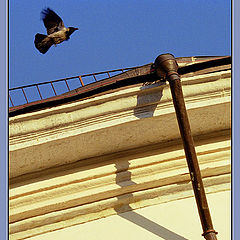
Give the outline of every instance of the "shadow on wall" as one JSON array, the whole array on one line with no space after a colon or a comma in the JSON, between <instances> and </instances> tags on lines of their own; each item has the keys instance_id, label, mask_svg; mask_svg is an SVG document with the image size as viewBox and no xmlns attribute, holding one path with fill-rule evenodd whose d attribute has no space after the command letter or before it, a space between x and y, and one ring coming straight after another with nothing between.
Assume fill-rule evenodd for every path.
<instances>
[{"instance_id":1,"label":"shadow on wall","mask_svg":"<svg viewBox=\"0 0 240 240\"><path fill-rule=\"evenodd\" d=\"M131 179L131 173L129 170L129 164L128 160L124 160L120 162L118 160L115 164L116 170L116 182L121 188L126 189L122 195L117 196L118 200L118 204L114 208L117 214L121 217L133 223L166 240L187 240L187 239L156 223L137 213L131 208L130 204L134 202L134 197L132 193L132 188L128 188L137 184ZM137 105L133 112L135 116L140 119L144 118L153 117L155 111L163 95L163 87L160 87L166 84L165 82L159 82L151 83L147 85L142 86L140 92L137 97ZM156 92L156 86L158 90Z\"/></svg>"},{"instance_id":2,"label":"shadow on wall","mask_svg":"<svg viewBox=\"0 0 240 240\"><path fill-rule=\"evenodd\" d=\"M132 209L130 205L133 201L134 196L131 192L130 193L126 193L117 197L118 199L118 204L114 208L117 214L121 217L139 226L160 237L163 239L168 240L187 240L187 239L156 223L137 213ZM124 162L116 162L115 166L116 168L116 183L123 188L127 188L129 186L137 184L135 182L131 180L131 173L129 170L129 162L125 159Z\"/></svg>"},{"instance_id":3,"label":"shadow on wall","mask_svg":"<svg viewBox=\"0 0 240 240\"><path fill-rule=\"evenodd\" d=\"M137 97L137 105L134 110L134 115L138 118L140 119L143 118L153 117L154 113L155 110L163 95L163 87L158 87L161 86L166 85L166 83L164 82L162 82L158 81L160 82L151 83L147 85L142 86L141 89L141 90ZM151 91L151 89L156 88L157 86L158 91Z\"/></svg>"}]
</instances>

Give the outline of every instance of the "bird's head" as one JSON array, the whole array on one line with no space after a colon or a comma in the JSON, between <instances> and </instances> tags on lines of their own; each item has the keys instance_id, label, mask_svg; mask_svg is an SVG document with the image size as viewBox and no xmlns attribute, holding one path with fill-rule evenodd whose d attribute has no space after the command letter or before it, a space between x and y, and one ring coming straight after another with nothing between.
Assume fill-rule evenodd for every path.
<instances>
[{"instance_id":1,"label":"bird's head","mask_svg":"<svg viewBox=\"0 0 240 240\"><path fill-rule=\"evenodd\" d=\"M79 29L77 28L71 27L67 28L69 29L69 35L70 35L75 31Z\"/></svg>"}]
</instances>

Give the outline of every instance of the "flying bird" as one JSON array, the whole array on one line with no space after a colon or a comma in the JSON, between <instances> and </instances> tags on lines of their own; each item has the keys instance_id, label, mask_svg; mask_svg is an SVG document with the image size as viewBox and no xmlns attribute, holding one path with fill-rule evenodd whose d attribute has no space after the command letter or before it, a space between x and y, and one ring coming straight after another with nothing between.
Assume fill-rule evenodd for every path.
<instances>
[{"instance_id":1,"label":"flying bird","mask_svg":"<svg viewBox=\"0 0 240 240\"><path fill-rule=\"evenodd\" d=\"M42 34L38 33L35 36L35 38L34 43L36 48L43 54L45 54L52 45L56 45L59 44L64 41L69 39L71 34L79 28L71 27L66 28L62 20L54 11L49 8L47 8L42 10L41 15L41 21L42 19L45 27L46 27L47 31L47 35Z\"/></svg>"}]
</instances>

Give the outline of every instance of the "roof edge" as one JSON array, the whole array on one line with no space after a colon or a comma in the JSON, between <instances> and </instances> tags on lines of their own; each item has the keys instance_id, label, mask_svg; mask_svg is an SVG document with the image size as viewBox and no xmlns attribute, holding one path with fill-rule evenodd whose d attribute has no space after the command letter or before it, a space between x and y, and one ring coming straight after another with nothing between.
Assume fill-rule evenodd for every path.
<instances>
[{"instance_id":1,"label":"roof edge","mask_svg":"<svg viewBox=\"0 0 240 240\"><path fill-rule=\"evenodd\" d=\"M57 96L37 101L14 107L9 108L9 117L12 117L21 114L42 109L48 107L50 107L69 102L74 101L92 96L106 91L137 84L142 83L149 82L153 82L159 79L156 74L153 68L153 63L150 63L134 69L96 82ZM205 69L231 64L232 60L231 56L224 56L222 57L216 57L213 59L207 60L203 60L199 62L194 61L198 57L186 57L176 58L178 63L183 63L188 58L192 58L192 64L184 66L179 66L178 73L182 76L189 73L194 73ZM206 58L210 58L203 56L198 58L202 59Z\"/></svg>"}]
</instances>

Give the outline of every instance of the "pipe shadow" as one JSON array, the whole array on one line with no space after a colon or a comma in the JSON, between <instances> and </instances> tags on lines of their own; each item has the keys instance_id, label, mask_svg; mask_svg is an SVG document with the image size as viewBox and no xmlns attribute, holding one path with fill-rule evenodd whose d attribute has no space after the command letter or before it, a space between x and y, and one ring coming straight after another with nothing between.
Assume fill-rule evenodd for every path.
<instances>
[{"instance_id":1,"label":"pipe shadow","mask_svg":"<svg viewBox=\"0 0 240 240\"><path fill-rule=\"evenodd\" d=\"M160 237L163 239L168 240L187 240L187 239L168 229L158 224L139 214L133 211L135 210L131 208L130 203L130 202L127 204L121 204L118 206L114 207L115 210L118 215L123 218L139 226ZM136 184L131 178L131 173L129 170L129 163L126 159L125 161L121 163L121 164L117 162L115 163L116 171L116 182L119 186L124 187ZM127 199L133 199L133 195L132 193L123 194L129 198ZM121 199L125 197L122 195L117 197L120 203Z\"/></svg>"},{"instance_id":2,"label":"pipe shadow","mask_svg":"<svg viewBox=\"0 0 240 240\"><path fill-rule=\"evenodd\" d=\"M161 86L167 84L164 82L159 81L157 82L151 83L147 83L143 85L140 89L141 90L137 97L137 104L134 110L134 114L137 118L141 119L142 118L153 117L154 113L163 95L163 88L159 89L159 91L150 92L148 91L144 91L147 89L152 89L150 88Z\"/></svg>"}]
</instances>

